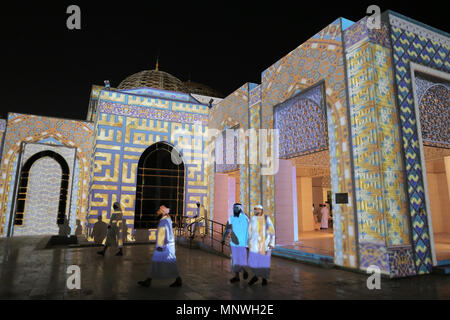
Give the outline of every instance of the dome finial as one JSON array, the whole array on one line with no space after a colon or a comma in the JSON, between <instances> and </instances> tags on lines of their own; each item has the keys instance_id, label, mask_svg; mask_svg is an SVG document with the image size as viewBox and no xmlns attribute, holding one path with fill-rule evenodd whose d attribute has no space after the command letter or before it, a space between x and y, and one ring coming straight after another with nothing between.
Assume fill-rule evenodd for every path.
<instances>
[{"instance_id":1,"label":"dome finial","mask_svg":"<svg viewBox=\"0 0 450 320\"><path fill-rule=\"evenodd\" d=\"M156 60L156 65L155 70L158 71L159 71L159 57L160 51L158 47L157 59Z\"/></svg>"}]
</instances>

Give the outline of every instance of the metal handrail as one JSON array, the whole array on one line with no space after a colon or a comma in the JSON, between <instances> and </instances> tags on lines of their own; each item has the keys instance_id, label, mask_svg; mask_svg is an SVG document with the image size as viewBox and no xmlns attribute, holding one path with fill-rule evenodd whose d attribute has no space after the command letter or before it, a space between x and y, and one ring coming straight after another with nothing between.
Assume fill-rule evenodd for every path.
<instances>
[{"instance_id":1,"label":"metal handrail","mask_svg":"<svg viewBox=\"0 0 450 320\"><path fill-rule=\"evenodd\" d=\"M190 238L192 231L192 227L194 223L198 223L202 221L206 222L204 223L204 234L202 237L202 242L205 243L205 240L209 238L210 242L209 247L214 249L214 243L218 241L221 245L221 253L224 253L224 247L229 247L229 241L222 242L223 235L225 232L226 225L216 221L209 219L202 218L195 218L199 220L189 223L188 224L187 219L192 219L194 218L184 216L179 218L180 222L176 225L178 225L178 236L181 236L182 231L185 237L187 231ZM219 239L216 238L215 235L219 235Z\"/></svg>"}]
</instances>

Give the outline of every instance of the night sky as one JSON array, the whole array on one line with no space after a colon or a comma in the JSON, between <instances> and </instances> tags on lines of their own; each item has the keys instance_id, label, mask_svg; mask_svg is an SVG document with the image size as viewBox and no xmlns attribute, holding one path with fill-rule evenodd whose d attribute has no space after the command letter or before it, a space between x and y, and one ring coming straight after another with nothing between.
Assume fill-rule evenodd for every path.
<instances>
[{"instance_id":1,"label":"night sky","mask_svg":"<svg viewBox=\"0 0 450 320\"><path fill-rule=\"evenodd\" d=\"M208 85L227 95L246 82L260 83L261 72L325 27L340 16L356 22L366 15L366 8L373 3L379 5L382 12L390 9L437 28L449 32L449 1L427 1L420 5L413 1L392 2L360 1L349 3L338 1L327 3L318 0L289 2L275 1L260 1L255 3L214 1L189 3L184 1L182 6L177 2L165 1L166 5L160 5L161 1L150 1L140 3L132 1L95 1L88 2L70 1L59 1L54 3L1 5L1 89L0 118L6 118L8 112L17 112L85 120L86 116L91 84L103 85L105 79L110 80L111 86L116 87L126 77L141 70L154 69L159 50L159 69L170 73L183 81L188 79ZM81 30L68 30L66 26L67 15L66 10L71 3L81 7Z\"/></svg>"}]
</instances>

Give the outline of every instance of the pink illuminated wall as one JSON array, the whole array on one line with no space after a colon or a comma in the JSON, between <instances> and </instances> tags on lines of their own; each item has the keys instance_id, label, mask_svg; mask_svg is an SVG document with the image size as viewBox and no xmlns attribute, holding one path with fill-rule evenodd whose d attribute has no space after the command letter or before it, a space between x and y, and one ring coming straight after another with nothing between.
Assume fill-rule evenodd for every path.
<instances>
[{"instance_id":1,"label":"pink illuminated wall","mask_svg":"<svg viewBox=\"0 0 450 320\"><path fill-rule=\"evenodd\" d=\"M214 193L215 197L214 198L214 215L213 220L224 224L227 222L229 214L228 206L229 204L229 195L228 191L229 185L229 178L227 174L215 173Z\"/></svg>"},{"instance_id":2,"label":"pink illuminated wall","mask_svg":"<svg viewBox=\"0 0 450 320\"><path fill-rule=\"evenodd\" d=\"M279 159L279 168L278 172L275 176L275 209L276 231L276 244L278 245L289 244L298 240L297 223L297 201L296 168L292 165L290 160L285 160Z\"/></svg>"}]
</instances>

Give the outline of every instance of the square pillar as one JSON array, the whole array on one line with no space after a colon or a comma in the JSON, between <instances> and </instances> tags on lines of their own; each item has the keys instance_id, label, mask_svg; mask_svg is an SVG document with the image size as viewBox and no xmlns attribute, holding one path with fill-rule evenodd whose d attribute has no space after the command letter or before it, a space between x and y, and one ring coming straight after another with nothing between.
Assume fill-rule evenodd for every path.
<instances>
[{"instance_id":1,"label":"square pillar","mask_svg":"<svg viewBox=\"0 0 450 320\"><path fill-rule=\"evenodd\" d=\"M229 182L227 174L215 173L214 176L214 216L212 219L222 224L226 224L229 214L229 206L228 208L229 203L228 190Z\"/></svg>"},{"instance_id":2,"label":"square pillar","mask_svg":"<svg viewBox=\"0 0 450 320\"><path fill-rule=\"evenodd\" d=\"M275 217L276 223L275 227L276 235L276 244L289 244L298 240L297 213L297 195L296 168L292 164L290 160L285 160L279 159L279 168L278 172L275 176Z\"/></svg>"},{"instance_id":3,"label":"square pillar","mask_svg":"<svg viewBox=\"0 0 450 320\"><path fill-rule=\"evenodd\" d=\"M313 198L312 177L302 177L298 176L297 179L298 190L297 194L298 204L298 232L314 231L314 219L312 209L313 202Z\"/></svg>"}]
</instances>

